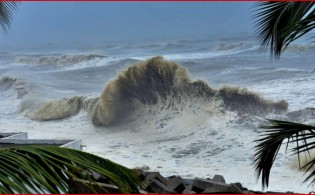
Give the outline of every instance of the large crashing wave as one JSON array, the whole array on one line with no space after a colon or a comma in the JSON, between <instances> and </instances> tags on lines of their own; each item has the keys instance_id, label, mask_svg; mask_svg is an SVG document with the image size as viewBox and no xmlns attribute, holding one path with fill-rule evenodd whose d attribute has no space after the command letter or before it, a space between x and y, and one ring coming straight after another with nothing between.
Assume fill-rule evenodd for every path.
<instances>
[{"instance_id":1,"label":"large crashing wave","mask_svg":"<svg viewBox=\"0 0 315 195\"><path fill-rule=\"evenodd\" d=\"M124 116L141 104L150 104L165 103L168 98L172 98L172 103L176 104L185 101L189 101L195 98L201 98L210 101L214 99L222 99L224 105L229 109L235 111L257 114L261 114L271 112L279 112L287 110L287 104L284 100L276 103L271 101L265 100L256 94L249 92L245 89L234 88L230 87L224 87L218 90L212 89L203 81L192 81L189 77L186 69L176 63L167 61L160 57L155 57L143 62L136 64L121 72L116 79L109 82L99 99L92 116L92 122L96 125L108 125L119 121L122 116Z\"/></svg>"},{"instance_id":2,"label":"large crashing wave","mask_svg":"<svg viewBox=\"0 0 315 195\"><path fill-rule=\"evenodd\" d=\"M108 83L99 98L89 98L85 96L81 96L63 100L47 102L43 104L35 111L28 114L29 118L41 121L59 119L74 115L82 108L88 112L93 124L97 126L108 125L112 125L118 123L139 108L148 105L164 104L168 109L172 109L186 103L194 101L213 101L218 100L222 101L223 109L234 111L240 114L250 114L261 115L273 112L278 113L283 112L287 110L288 104L284 101L274 102L264 99L257 94L241 88L225 86L220 89L213 89L208 86L206 82L200 80L194 81L191 80L186 69L174 62L167 61L160 57L156 57L140 62L122 71L117 77Z\"/></svg>"}]
</instances>

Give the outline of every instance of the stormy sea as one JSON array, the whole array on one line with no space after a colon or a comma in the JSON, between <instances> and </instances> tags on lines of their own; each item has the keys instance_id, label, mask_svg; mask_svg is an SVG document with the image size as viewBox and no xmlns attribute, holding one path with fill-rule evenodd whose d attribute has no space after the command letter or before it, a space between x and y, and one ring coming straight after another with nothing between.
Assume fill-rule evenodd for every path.
<instances>
[{"instance_id":1,"label":"stormy sea","mask_svg":"<svg viewBox=\"0 0 315 195\"><path fill-rule=\"evenodd\" d=\"M83 150L106 158L130 168L139 167L148 167L153 171L159 171L163 176L178 175L188 178L200 177L205 178L218 174L223 175L228 183L240 182L249 189L261 190L261 180L257 181L253 165L255 140L259 137L259 126L266 123L266 119L279 119L314 124L315 76L312 72L315 67L314 58L315 45L300 43L290 45L279 61L271 60L269 54L262 54L253 37L231 37L218 39L193 39L153 41L132 43L128 42L112 43L96 48L56 49L50 47L24 51L0 51L0 132L28 132L30 139L81 139L85 146ZM311 191L311 187L301 182L306 178L297 168L296 157L287 155L281 150L271 172L269 190L298 192L305 193Z\"/></svg>"}]
</instances>

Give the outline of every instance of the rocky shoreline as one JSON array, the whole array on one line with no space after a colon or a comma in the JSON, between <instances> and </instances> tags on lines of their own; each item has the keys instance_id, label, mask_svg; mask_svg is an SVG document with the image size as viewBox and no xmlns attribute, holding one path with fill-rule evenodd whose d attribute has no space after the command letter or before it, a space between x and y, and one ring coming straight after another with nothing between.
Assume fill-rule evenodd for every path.
<instances>
[{"instance_id":1,"label":"rocky shoreline","mask_svg":"<svg viewBox=\"0 0 315 195\"><path fill-rule=\"evenodd\" d=\"M140 193L143 194L157 193L158 194L220 194L224 193L231 194L291 194L295 193L290 191L284 192L280 192L268 191L264 192L260 191L254 191L249 189L245 187L240 183L231 183L227 184L223 176L221 175L215 175L212 179L208 178L206 179L198 178L190 179L182 178L179 176L174 175L169 177L164 177L158 172L147 172L141 169L137 169L135 170L138 175L141 181L141 186ZM110 181L104 177L94 172L92 175L94 179L98 182L98 186L95 186L94 190L98 193L105 194L103 193L117 194L121 193L117 187ZM71 181L69 184L75 193L82 194L89 194L94 193L90 189L82 185L82 181L79 182L75 181Z\"/></svg>"}]
</instances>

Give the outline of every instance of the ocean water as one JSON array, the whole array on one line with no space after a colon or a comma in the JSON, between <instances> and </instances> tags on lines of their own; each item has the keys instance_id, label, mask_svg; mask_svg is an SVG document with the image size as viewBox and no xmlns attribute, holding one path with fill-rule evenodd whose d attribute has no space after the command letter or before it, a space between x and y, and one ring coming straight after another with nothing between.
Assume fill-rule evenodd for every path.
<instances>
[{"instance_id":1,"label":"ocean water","mask_svg":"<svg viewBox=\"0 0 315 195\"><path fill-rule=\"evenodd\" d=\"M295 44L289 47L279 61L272 61L268 54L262 54L252 37L232 37L224 39L198 39L155 41L144 43L122 43L105 45L101 48L89 48L72 50L44 49L36 51L1 51L0 59L0 132L28 132L30 138L39 139L81 139L86 146L83 150L106 158L131 168L147 166L153 171L160 171L164 176L177 175L189 178L199 177L210 178L217 174L224 175L227 182L240 182L249 189L261 190L261 181L257 181L252 163L254 152L254 140L258 138L259 126L264 123L266 118L288 119L299 122L314 123L314 112L305 108L312 108L315 102L314 83L315 79L313 57L315 46L307 44ZM271 173L269 190L306 193L314 189L301 182L306 178L295 167L295 157L289 156L280 151ZM169 65L161 66L156 62L157 69L148 71L149 66L145 65L140 69L141 61L160 55L167 61L177 62L171 70L166 70ZM281 108L283 100L289 104L287 110ZM288 113L297 113L291 119Z\"/></svg>"}]
</instances>

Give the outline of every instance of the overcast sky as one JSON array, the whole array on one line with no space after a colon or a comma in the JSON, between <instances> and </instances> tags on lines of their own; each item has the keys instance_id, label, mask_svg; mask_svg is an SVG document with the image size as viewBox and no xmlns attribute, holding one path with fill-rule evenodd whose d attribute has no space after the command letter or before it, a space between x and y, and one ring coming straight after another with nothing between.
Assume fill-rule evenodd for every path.
<instances>
[{"instance_id":1,"label":"overcast sky","mask_svg":"<svg viewBox=\"0 0 315 195\"><path fill-rule=\"evenodd\" d=\"M250 20L253 3L243 2L238 2L234 3L228 2L172 2L163 3L159 2L148 2L144 3L138 2L119 2L115 3L105 2L91 3L83 2L23 2L20 7L13 21L12 27L7 36L1 34L0 39L0 47L27 47L51 45L67 46L84 45L97 45L106 44L119 41L146 41L151 40L195 38L201 37L212 36L248 35L252 34L252 21Z\"/></svg>"}]
</instances>

